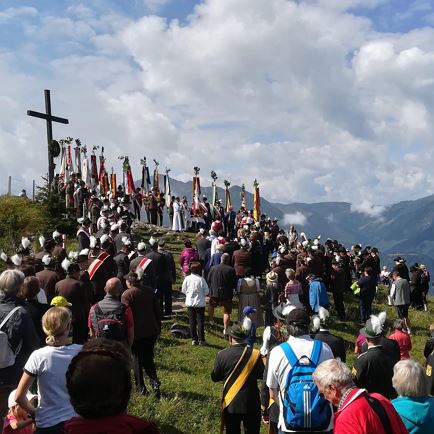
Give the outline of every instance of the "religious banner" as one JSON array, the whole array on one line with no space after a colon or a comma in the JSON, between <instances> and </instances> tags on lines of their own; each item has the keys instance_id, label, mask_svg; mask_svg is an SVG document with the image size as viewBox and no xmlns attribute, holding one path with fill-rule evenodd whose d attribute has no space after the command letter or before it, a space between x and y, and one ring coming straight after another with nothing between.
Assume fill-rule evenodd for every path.
<instances>
[{"instance_id":1,"label":"religious banner","mask_svg":"<svg viewBox=\"0 0 434 434\"><path fill-rule=\"evenodd\" d=\"M145 194L149 192L151 184L150 176L146 161L146 157L144 157L144 158L140 160L140 162L142 166L142 178L141 182L142 194L143 198Z\"/></svg>"},{"instance_id":2,"label":"religious banner","mask_svg":"<svg viewBox=\"0 0 434 434\"><path fill-rule=\"evenodd\" d=\"M83 153L83 158L81 161L81 176L83 181L85 182L86 186L90 186L91 182L89 165L89 161L87 157L87 150L86 146L83 146L80 151L81 152Z\"/></svg>"},{"instance_id":3,"label":"religious banner","mask_svg":"<svg viewBox=\"0 0 434 434\"><path fill-rule=\"evenodd\" d=\"M126 156L124 157L123 168L124 172L127 183L126 188L126 193L130 195L133 195L135 191L134 182L131 167L129 162L129 158L130 157Z\"/></svg>"},{"instance_id":4,"label":"religious banner","mask_svg":"<svg viewBox=\"0 0 434 434\"><path fill-rule=\"evenodd\" d=\"M66 152L65 148L62 142L61 152L61 161L59 173L60 178L62 178L65 182L66 172ZM59 141L61 142L63 141Z\"/></svg>"},{"instance_id":5,"label":"religious banner","mask_svg":"<svg viewBox=\"0 0 434 434\"><path fill-rule=\"evenodd\" d=\"M226 180L224 180L225 190L226 195L225 200L225 211L228 212L229 212L231 207L232 207L231 201L230 190L229 192L230 182Z\"/></svg>"},{"instance_id":6,"label":"religious banner","mask_svg":"<svg viewBox=\"0 0 434 434\"><path fill-rule=\"evenodd\" d=\"M112 196L115 197L117 196L117 184L116 173L113 172L113 168L112 167L112 171L110 179L111 191Z\"/></svg>"},{"instance_id":7,"label":"religious banner","mask_svg":"<svg viewBox=\"0 0 434 434\"><path fill-rule=\"evenodd\" d=\"M97 158L95 154L95 150L99 148L98 146L94 146L92 149L91 162L91 187L95 189L99 181L97 163Z\"/></svg>"},{"instance_id":8,"label":"religious banner","mask_svg":"<svg viewBox=\"0 0 434 434\"><path fill-rule=\"evenodd\" d=\"M192 197L192 210L194 214L195 215L199 215L201 210L200 205L200 193L201 195L200 182L199 174L200 168L198 167L194 167L194 173L192 187L193 192Z\"/></svg>"},{"instance_id":9,"label":"religious banner","mask_svg":"<svg viewBox=\"0 0 434 434\"><path fill-rule=\"evenodd\" d=\"M75 163L75 165L77 169L77 174L82 174L81 152L81 143L80 139L77 139L75 140L76 146L74 149Z\"/></svg>"},{"instance_id":10,"label":"religious banner","mask_svg":"<svg viewBox=\"0 0 434 434\"><path fill-rule=\"evenodd\" d=\"M171 170L166 168L166 175L164 175L164 193L165 201L167 209L169 209L169 206L171 202L171 191L169 173L170 171Z\"/></svg>"},{"instance_id":11,"label":"religious banner","mask_svg":"<svg viewBox=\"0 0 434 434\"><path fill-rule=\"evenodd\" d=\"M243 182L241 189L241 210L246 210L246 200L245 187Z\"/></svg>"},{"instance_id":12,"label":"religious banner","mask_svg":"<svg viewBox=\"0 0 434 434\"><path fill-rule=\"evenodd\" d=\"M108 175L105 166L104 147L102 147L101 150L101 154L99 158L100 162L99 181L100 193L101 195L105 195L109 190L108 179Z\"/></svg>"},{"instance_id":13,"label":"religious banner","mask_svg":"<svg viewBox=\"0 0 434 434\"><path fill-rule=\"evenodd\" d=\"M253 208L253 217L256 222L258 222L260 217L260 202L259 185L258 181L255 179L253 184L254 190L254 194L253 201L254 199Z\"/></svg>"},{"instance_id":14,"label":"religious banner","mask_svg":"<svg viewBox=\"0 0 434 434\"><path fill-rule=\"evenodd\" d=\"M157 160L155 158L154 160L155 166L153 180L153 189L158 199L160 194L159 179L159 172L158 168L159 164Z\"/></svg>"}]
</instances>

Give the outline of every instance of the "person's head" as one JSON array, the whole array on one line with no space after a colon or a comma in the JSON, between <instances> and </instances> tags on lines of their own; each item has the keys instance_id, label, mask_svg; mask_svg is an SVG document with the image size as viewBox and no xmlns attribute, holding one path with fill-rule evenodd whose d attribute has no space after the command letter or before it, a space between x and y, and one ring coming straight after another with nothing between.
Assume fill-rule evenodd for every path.
<instances>
[{"instance_id":1,"label":"person's head","mask_svg":"<svg viewBox=\"0 0 434 434\"><path fill-rule=\"evenodd\" d=\"M20 406L19 406L15 400L17 389L15 389L9 394L8 399L8 406L10 413L18 419L27 419L27 412ZM28 392L27 391L26 397L29 402L33 401L38 396Z\"/></svg>"},{"instance_id":2,"label":"person's head","mask_svg":"<svg viewBox=\"0 0 434 434\"><path fill-rule=\"evenodd\" d=\"M308 314L305 310L301 308L297 308L292 310L287 317L287 327L289 335L294 337L298 337L309 334L309 328L310 318Z\"/></svg>"},{"instance_id":3,"label":"person's head","mask_svg":"<svg viewBox=\"0 0 434 434\"><path fill-rule=\"evenodd\" d=\"M24 279L23 284L21 288L21 294L26 300L30 300L35 299L40 290L40 287L38 279L34 276L29 276Z\"/></svg>"},{"instance_id":4,"label":"person's head","mask_svg":"<svg viewBox=\"0 0 434 434\"><path fill-rule=\"evenodd\" d=\"M6 270L0 274L0 291L7 295L17 296L22 285L25 277L24 273L18 270Z\"/></svg>"},{"instance_id":5,"label":"person's head","mask_svg":"<svg viewBox=\"0 0 434 434\"><path fill-rule=\"evenodd\" d=\"M228 334L231 345L237 344L245 342L245 341L247 337L247 333L240 322L236 321L235 321L227 332Z\"/></svg>"},{"instance_id":6,"label":"person's head","mask_svg":"<svg viewBox=\"0 0 434 434\"><path fill-rule=\"evenodd\" d=\"M429 386L425 372L422 366L414 360L406 359L407 360L402 360L395 364L393 371L395 372L392 379L392 384L399 396L422 397L429 395Z\"/></svg>"},{"instance_id":7,"label":"person's head","mask_svg":"<svg viewBox=\"0 0 434 434\"><path fill-rule=\"evenodd\" d=\"M364 274L367 276L373 276L374 272L372 267L368 266L364 268Z\"/></svg>"},{"instance_id":8,"label":"person's head","mask_svg":"<svg viewBox=\"0 0 434 434\"><path fill-rule=\"evenodd\" d=\"M185 248L191 248L192 246L191 240L190 239L186 239L185 238L184 243Z\"/></svg>"},{"instance_id":9,"label":"person's head","mask_svg":"<svg viewBox=\"0 0 434 434\"><path fill-rule=\"evenodd\" d=\"M130 356L126 346L117 341L98 338L87 342L82 349L71 361L66 374L66 384L72 406L81 417L93 419L118 415L125 412L131 395L132 385L130 371Z\"/></svg>"},{"instance_id":10,"label":"person's head","mask_svg":"<svg viewBox=\"0 0 434 434\"><path fill-rule=\"evenodd\" d=\"M295 271L293 269L289 268L285 270L286 278L287 276L288 280L294 280L295 278Z\"/></svg>"},{"instance_id":11,"label":"person's head","mask_svg":"<svg viewBox=\"0 0 434 434\"><path fill-rule=\"evenodd\" d=\"M225 264L228 265L230 261L230 255L227 253L223 253L221 257L221 264Z\"/></svg>"},{"instance_id":12,"label":"person's head","mask_svg":"<svg viewBox=\"0 0 434 434\"><path fill-rule=\"evenodd\" d=\"M190 270L192 274L199 275L201 274L201 266L200 262L192 262L190 265Z\"/></svg>"},{"instance_id":13,"label":"person's head","mask_svg":"<svg viewBox=\"0 0 434 434\"><path fill-rule=\"evenodd\" d=\"M398 270L394 270L396 271L393 271L392 275L394 280L397 280L401 278L400 273Z\"/></svg>"},{"instance_id":14,"label":"person's head","mask_svg":"<svg viewBox=\"0 0 434 434\"><path fill-rule=\"evenodd\" d=\"M313 379L318 388L319 393L323 395L325 399L332 403L335 407L338 405L345 391L354 385L351 371L345 363L338 359L330 359L319 364L313 374Z\"/></svg>"},{"instance_id":15,"label":"person's head","mask_svg":"<svg viewBox=\"0 0 434 434\"><path fill-rule=\"evenodd\" d=\"M104 288L105 293L115 297L119 297L121 295L122 289L122 285L120 279L115 277L116 278L110 278L106 283L106 284Z\"/></svg>"},{"instance_id":16,"label":"person's head","mask_svg":"<svg viewBox=\"0 0 434 434\"><path fill-rule=\"evenodd\" d=\"M46 343L49 345L53 345L60 341L64 338L68 337L71 325L72 317L71 313L69 309L65 307L52 307L43 315L42 320L42 326L43 330L46 335Z\"/></svg>"},{"instance_id":17,"label":"person's head","mask_svg":"<svg viewBox=\"0 0 434 434\"><path fill-rule=\"evenodd\" d=\"M406 329L406 325L404 320L399 318L394 321L392 326L394 330L398 330L402 331Z\"/></svg>"}]
</instances>

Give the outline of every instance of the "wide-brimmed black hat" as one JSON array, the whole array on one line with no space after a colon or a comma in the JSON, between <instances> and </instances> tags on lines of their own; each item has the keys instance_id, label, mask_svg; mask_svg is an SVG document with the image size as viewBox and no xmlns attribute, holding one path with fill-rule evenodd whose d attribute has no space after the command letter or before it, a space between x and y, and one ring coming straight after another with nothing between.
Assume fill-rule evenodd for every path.
<instances>
[{"instance_id":1,"label":"wide-brimmed black hat","mask_svg":"<svg viewBox=\"0 0 434 434\"><path fill-rule=\"evenodd\" d=\"M227 332L227 334L233 338L238 341L244 341L247 337L247 333L246 331L238 321L237 321L233 323L233 324Z\"/></svg>"},{"instance_id":2,"label":"wide-brimmed black hat","mask_svg":"<svg viewBox=\"0 0 434 434\"><path fill-rule=\"evenodd\" d=\"M301 308L296 308L289 313L287 317L287 322L290 323L305 324L309 324L310 320L309 314L303 309Z\"/></svg>"}]
</instances>

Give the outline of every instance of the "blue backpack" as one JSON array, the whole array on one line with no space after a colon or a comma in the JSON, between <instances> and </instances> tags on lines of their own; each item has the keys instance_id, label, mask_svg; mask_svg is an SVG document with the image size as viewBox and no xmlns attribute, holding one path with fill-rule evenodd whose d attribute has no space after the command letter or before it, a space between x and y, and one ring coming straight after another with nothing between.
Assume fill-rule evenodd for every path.
<instances>
[{"instance_id":1,"label":"blue backpack","mask_svg":"<svg viewBox=\"0 0 434 434\"><path fill-rule=\"evenodd\" d=\"M317 387L313 380L312 375L318 364L320 357L322 347L322 343L318 340L314 340L313 350L310 357L302 356L299 360L290 346L286 341L280 345L291 366L291 370L288 374L285 387L283 393L283 416L286 428L290 430L324 430L328 428L332 414L331 407L329 403L320 395Z\"/></svg>"}]
</instances>

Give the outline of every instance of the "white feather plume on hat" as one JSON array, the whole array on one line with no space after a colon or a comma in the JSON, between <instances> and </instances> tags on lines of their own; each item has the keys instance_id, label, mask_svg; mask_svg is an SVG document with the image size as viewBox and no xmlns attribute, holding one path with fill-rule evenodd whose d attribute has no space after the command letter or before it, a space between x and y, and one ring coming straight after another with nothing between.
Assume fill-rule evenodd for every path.
<instances>
[{"instance_id":1,"label":"white feather plume on hat","mask_svg":"<svg viewBox=\"0 0 434 434\"><path fill-rule=\"evenodd\" d=\"M384 311L378 314L378 316L376 315L371 315L371 322L372 330L378 335L382 334L385 321L386 321L387 313Z\"/></svg>"},{"instance_id":2,"label":"white feather plume on hat","mask_svg":"<svg viewBox=\"0 0 434 434\"><path fill-rule=\"evenodd\" d=\"M76 251L70 251L68 256L71 261L76 261L78 258L78 252Z\"/></svg>"},{"instance_id":3,"label":"white feather plume on hat","mask_svg":"<svg viewBox=\"0 0 434 434\"><path fill-rule=\"evenodd\" d=\"M62 269L66 271L64 272L67 272L70 265L71 265L71 261L67 258L66 258L62 261L61 265Z\"/></svg>"},{"instance_id":4,"label":"white feather plume on hat","mask_svg":"<svg viewBox=\"0 0 434 434\"><path fill-rule=\"evenodd\" d=\"M1 253L0 251L0 259L5 262L7 261L8 257L6 253L2 251Z\"/></svg>"},{"instance_id":5,"label":"white feather plume on hat","mask_svg":"<svg viewBox=\"0 0 434 434\"><path fill-rule=\"evenodd\" d=\"M149 243L152 247L153 246L157 243L157 241L152 235L151 238L149 239Z\"/></svg>"},{"instance_id":6,"label":"white feather plume on hat","mask_svg":"<svg viewBox=\"0 0 434 434\"><path fill-rule=\"evenodd\" d=\"M282 316L286 317L291 311L295 309L295 306L290 304L287 304L282 310Z\"/></svg>"},{"instance_id":7,"label":"white feather plume on hat","mask_svg":"<svg viewBox=\"0 0 434 434\"><path fill-rule=\"evenodd\" d=\"M54 239L60 237L62 234L56 230L52 233L52 238Z\"/></svg>"},{"instance_id":8,"label":"white feather plume on hat","mask_svg":"<svg viewBox=\"0 0 434 434\"><path fill-rule=\"evenodd\" d=\"M242 323L242 328L247 332L249 332L251 328L252 324L252 320L247 316L245 316Z\"/></svg>"},{"instance_id":9,"label":"white feather plume on hat","mask_svg":"<svg viewBox=\"0 0 434 434\"><path fill-rule=\"evenodd\" d=\"M97 238L95 236L91 236L90 239L90 248L94 249L96 247L97 243Z\"/></svg>"},{"instance_id":10,"label":"white feather plume on hat","mask_svg":"<svg viewBox=\"0 0 434 434\"><path fill-rule=\"evenodd\" d=\"M78 254L80 256L88 256L89 254L89 249L87 248L85 248L81 250Z\"/></svg>"},{"instance_id":11,"label":"white feather plume on hat","mask_svg":"<svg viewBox=\"0 0 434 434\"><path fill-rule=\"evenodd\" d=\"M31 243L31 242L27 237L23 237L21 241L21 244L24 249L28 249L30 247Z\"/></svg>"},{"instance_id":12,"label":"white feather plume on hat","mask_svg":"<svg viewBox=\"0 0 434 434\"><path fill-rule=\"evenodd\" d=\"M142 241L143 242L139 242L137 246L137 250L139 251L143 251L146 250L146 244Z\"/></svg>"},{"instance_id":13,"label":"white feather plume on hat","mask_svg":"<svg viewBox=\"0 0 434 434\"><path fill-rule=\"evenodd\" d=\"M109 239L109 236L107 234L103 234L100 239L101 244L105 244Z\"/></svg>"},{"instance_id":14,"label":"white feather plume on hat","mask_svg":"<svg viewBox=\"0 0 434 434\"><path fill-rule=\"evenodd\" d=\"M129 246L131 245L131 241L127 236L123 236L125 237L122 237L122 244L125 246Z\"/></svg>"},{"instance_id":15,"label":"white feather plume on hat","mask_svg":"<svg viewBox=\"0 0 434 434\"><path fill-rule=\"evenodd\" d=\"M103 230L104 229L107 227L107 223L106 219L103 219L102 221L101 219L100 226Z\"/></svg>"},{"instance_id":16,"label":"white feather plume on hat","mask_svg":"<svg viewBox=\"0 0 434 434\"><path fill-rule=\"evenodd\" d=\"M115 231L119 229L119 228L118 224L114 223L110 226L110 230L113 231Z\"/></svg>"},{"instance_id":17,"label":"white feather plume on hat","mask_svg":"<svg viewBox=\"0 0 434 434\"><path fill-rule=\"evenodd\" d=\"M52 260L52 257L49 255L44 255L42 259L42 263L47 266L49 266Z\"/></svg>"},{"instance_id":18,"label":"white feather plume on hat","mask_svg":"<svg viewBox=\"0 0 434 434\"><path fill-rule=\"evenodd\" d=\"M10 258L12 262L15 266L21 266L22 262L22 261L21 257L17 254L14 255Z\"/></svg>"},{"instance_id":19,"label":"white feather plume on hat","mask_svg":"<svg viewBox=\"0 0 434 434\"><path fill-rule=\"evenodd\" d=\"M40 247L42 248L44 245L45 241L45 237L42 235L40 235L38 240L39 240Z\"/></svg>"}]
</instances>

